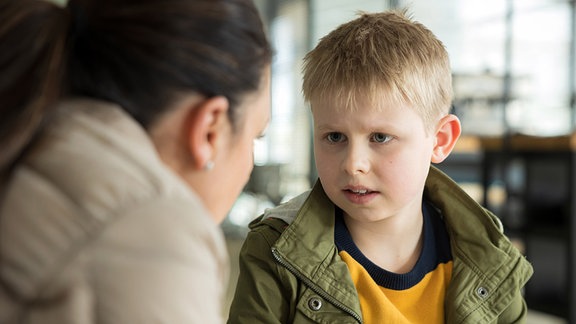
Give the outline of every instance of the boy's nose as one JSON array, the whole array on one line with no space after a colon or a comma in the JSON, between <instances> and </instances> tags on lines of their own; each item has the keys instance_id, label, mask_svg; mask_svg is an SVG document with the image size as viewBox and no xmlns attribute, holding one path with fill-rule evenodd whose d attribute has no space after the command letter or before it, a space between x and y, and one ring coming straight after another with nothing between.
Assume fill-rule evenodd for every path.
<instances>
[{"instance_id":1,"label":"boy's nose","mask_svg":"<svg viewBox=\"0 0 576 324\"><path fill-rule=\"evenodd\" d=\"M352 147L347 150L345 158L343 163L344 169L346 172L352 175L366 173L368 173L370 169L370 165L368 157L360 148L354 148Z\"/></svg>"}]
</instances>

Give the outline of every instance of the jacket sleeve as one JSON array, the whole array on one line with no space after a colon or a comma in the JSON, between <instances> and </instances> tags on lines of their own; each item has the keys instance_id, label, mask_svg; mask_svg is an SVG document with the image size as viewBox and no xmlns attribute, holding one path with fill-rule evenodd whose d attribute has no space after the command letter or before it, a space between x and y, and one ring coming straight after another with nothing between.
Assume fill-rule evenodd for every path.
<instances>
[{"instance_id":1,"label":"jacket sleeve","mask_svg":"<svg viewBox=\"0 0 576 324\"><path fill-rule=\"evenodd\" d=\"M527 306L524 298L522 293L521 284L519 284L519 288L515 291L514 295L510 304L498 318L498 323L502 324L517 323L526 323L527 313ZM499 217L498 217L490 211L486 209L487 213L488 213L500 232L504 235L504 228L502 223Z\"/></svg>"},{"instance_id":2,"label":"jacket sleeve","mask_svg":"<svg viewBox=\"0 0 576 324\"><path fill-rule=\"evenodd\" d=\"M519 289L513 298L512 302L509 307L505 309L503 313L499 316L498 321L499 324L526 323L527 317L527 306L525 301Z\"/></svg>"},{"instance_id":3,"label":"jacket sleeve","mask_svg":"<svg viewBox=\"0 0 576 324\"><path fill-rule=\"evenodd\" d=\"M280 233L266 226L260 226L250 232L247 237L240 252L239 261L240 271L235 293L232 303L228 320L228 324L251 324L264 323L268 324L281 323L290 323L293 316L293 309L290 304L296 290L296 279L289 279L289 273L276 262L270 250Z\"/></svg>"}]
</instances>

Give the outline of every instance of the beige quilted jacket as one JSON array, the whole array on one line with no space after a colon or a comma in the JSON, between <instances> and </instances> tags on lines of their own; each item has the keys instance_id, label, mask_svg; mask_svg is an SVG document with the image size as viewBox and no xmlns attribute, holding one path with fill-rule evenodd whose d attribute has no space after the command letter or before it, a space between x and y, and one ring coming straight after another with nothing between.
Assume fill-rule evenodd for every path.
<instances>
[{"instance_id":1,"label":"beige quilted jacket","mask_svg":"<svg viewBox=\"0 0 576 324\"><path fill-rule=\"evenodd\" d=\"M56 117L18 166L0 209L0 323L45 324L178 323L222 323L222 304L228 275L226 249L221 231L208 215L198 198L160 160L150 140L142 128L116 106L90 100L73 100L62 104Z\"/></svg>"}]
</instances>

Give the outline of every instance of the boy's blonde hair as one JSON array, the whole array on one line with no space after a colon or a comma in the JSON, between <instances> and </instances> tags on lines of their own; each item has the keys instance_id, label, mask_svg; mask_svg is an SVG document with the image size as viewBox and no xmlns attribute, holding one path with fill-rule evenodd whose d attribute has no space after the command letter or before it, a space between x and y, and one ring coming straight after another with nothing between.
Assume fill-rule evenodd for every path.
<instances>
[{"instance_id":1,"label":"boy's blonde hair","mask_svg":"<svg viewBox=\"0 0 576 324\"><path fill-rule=\"evenodd\" d=\"M305 56L303 71L303 93L307 102L319 101L343 105L352 110L359 104L369 104L377 108L384 99L388 103L407 103L421 116L427 129L431 129L439 118L449 113L452 99L452 83L450 65L448 55L444 46L429 29L408 17L405 10L370 14L362 13L360 17L340 26L321 39L317 46Z\"/></svg>"}]
</instances>

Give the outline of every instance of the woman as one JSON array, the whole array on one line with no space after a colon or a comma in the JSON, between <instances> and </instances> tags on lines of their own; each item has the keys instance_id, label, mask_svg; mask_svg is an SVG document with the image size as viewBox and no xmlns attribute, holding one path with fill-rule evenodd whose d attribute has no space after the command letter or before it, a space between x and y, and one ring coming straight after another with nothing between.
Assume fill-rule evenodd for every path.
<instances>
[{"instance_id":1,"label":"woman","mask_svg":"<svg viewBox=\"0 0 576 324\"><path fill-rule=\"evenodd\" d=\"M269 118L269 80L271 53L258 13L251 0L71 0L66 9L39 0L0 0L0 173L1 177L0 230L0 323L222 323L222 305L227 277L227 258L223 237L218 227L246 183L252 168L253 141L265 128Z\"/></svg>"}]
</instances>

